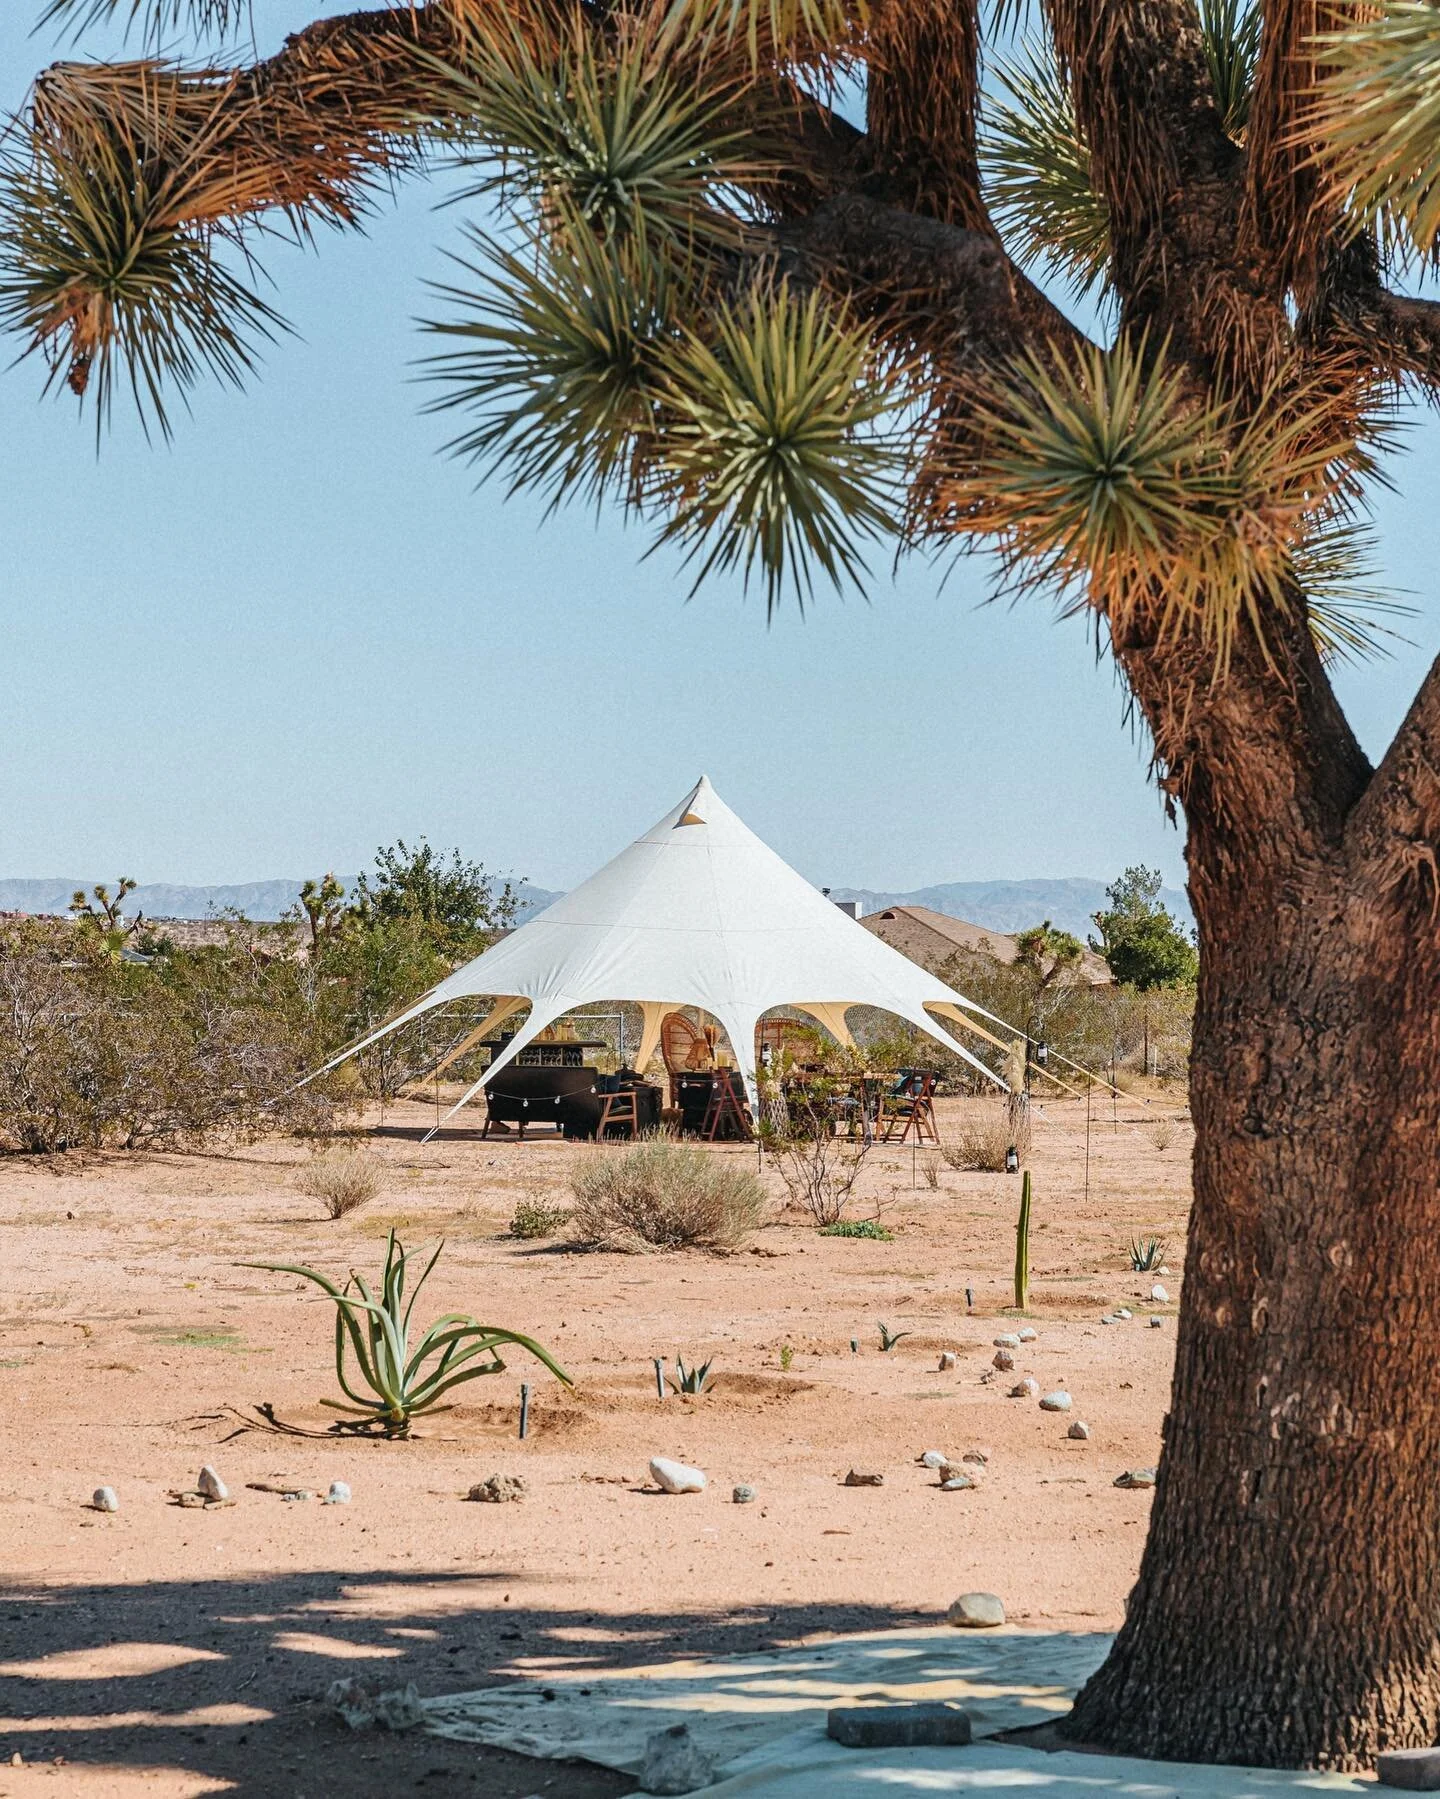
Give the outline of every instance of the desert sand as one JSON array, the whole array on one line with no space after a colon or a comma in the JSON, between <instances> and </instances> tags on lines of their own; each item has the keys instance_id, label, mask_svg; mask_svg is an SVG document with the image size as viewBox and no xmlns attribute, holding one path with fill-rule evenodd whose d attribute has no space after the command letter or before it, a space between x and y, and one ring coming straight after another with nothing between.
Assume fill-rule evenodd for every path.
<instances>
[{"instance_id":1,"label":"desert sand","mask_svg":"<svg viewBox=\"0 0 1440 1799\"><path fill-rule=\"evenodd\" d=\"M861 1181L854 1216L881 1215L894 1242L828 1239L777 1201L774 1220L737 1253L631 1256L514 1240L506 1229L517 1199L542 1192L563 1201L570 1168L605 1147L481 1139L470 1129L419 1148L427 1107L390 1107L372 1145L388 1167L387 1192L350 1218L332 1222L296 1185L306 1146L271 1140L221 1153L70 1156L0 1164L0 1378L5 1424L0 1481L0 1794L372 1794L414 1788L596 1799L628 1789L623 1777L408 1736L347 1733L321 1703L330 1680L356 1673L438 1694L582 1659L598 1672L674 1652L736 1650L939 1618L956 1593L978 1587L1001 1594L1011 1620L1041 1629L1114 1630L1139 1561L1151 1495L1113 1486L1120 1472L1158 1460L1181 1280L1191 1137L1179 1092L1158 1090L1093 1103L1086 1196L1086 1106L1048 1100L1035 1124L1031 1323L1038 1333L1010 1375L992 1373L993 1337L1019 1324L1009 1305L1019 1178L941 1171L933 1189L908 1148L878 1147ZM540 1337L576 1380L569 1391L520 1354L402 1442L334 1436L333 1309L300 1280L236 1266L248 1258L377 1271L392 1223L406 1242L447 1241L419 1313L460 1309ZM714 1391L699 1399L656 1399L652 1357L714 1359ZM926 1449L987 1454L974 1491L943 1492L916 1458ZM702 1495L661 1496L647 1477L655 1453L698 1464L711 1478ZM207 1461L216 1464L237 1503L214 1511L183 1510L172 1499ZM1166 1304L1128 1263L1133 1234L1167 1237ZM469 1504L463 1494L494 1471L524 1475L529 1494L516 1504ZM1023 1374L1074 1396L1068 1418L1006 1395ZM338 1478L354 1491L350 1506L288 1501L253 1484L324 1490ZM533 1389L530 1436L516 1437L520 1380ZM115 1516L88 1508L101 1483L120 1494ZM880 1488L844 1486L850 1468L884 1474ZM910 1333L882 1354L877 1324ZM756 1504L731 1503L737 1482L758 1488ZM941 1102L942 1133L969 1102ZM937 1372L942 1350L959 1351L957 1371ZM1074 1418L1090 1424L1090 1441L1067 1438ZM1135 1318L1101 1325L1117 1305Z\"/></svg>"}]
</instances>

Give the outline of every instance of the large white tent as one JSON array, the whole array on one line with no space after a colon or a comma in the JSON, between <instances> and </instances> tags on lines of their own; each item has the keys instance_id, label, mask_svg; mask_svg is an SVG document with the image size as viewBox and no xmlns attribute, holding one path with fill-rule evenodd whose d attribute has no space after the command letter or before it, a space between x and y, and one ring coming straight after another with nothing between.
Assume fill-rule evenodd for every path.
<instances>
[{"instance_id":1,"label":"large white tent","mask_svg":"<svg viewBox=\"0 0 1440 1799\"><path fill-rule=\"evenodd\" d=\"M721 1024L754 1103L756 1024L773 1007L797 1008L848 1044L847 1009L857 1005L877 1008L901 1018L965 1059L998 1087L1005 1084L936 1022L941 1017L988 1035L973 1019L992 1016L859 925L804 879L749 830L703 776L682 802L603 868L326 1065L327 1069L446 1002L485 995L495 1003L484 1019L444 1060L444 1067L529 1006L510 1043L446 1116L451 1117L548 1025L578 1007L602 1001L639 1003L645 1019L636 1066L643 1070L658 1044L665 1016L682 1007L699 1008Z\"/></svg>"}]
</instances>

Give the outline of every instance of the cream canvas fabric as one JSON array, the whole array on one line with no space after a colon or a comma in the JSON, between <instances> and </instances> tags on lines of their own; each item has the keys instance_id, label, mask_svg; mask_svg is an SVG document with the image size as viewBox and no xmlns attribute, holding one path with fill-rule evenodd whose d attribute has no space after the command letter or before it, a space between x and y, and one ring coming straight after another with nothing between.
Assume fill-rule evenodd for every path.
<instances>
[{"instance_id":1,"label":"cream canvas fabric","mask_svg":"<svg viewBox=\"0 0 1440 1799\"><path fill-rule=\"evenodd\" d=\"M643 1067L656 1045L665 1014L683 1006L699 1008L720 1022L754 1101L756 1025L765 1012L784 1005L807 1012L843 1042L850 1040L844 1014L852 1006L876 1007L903 1019L958 1054L1000 1088L1005 1084L940 1026L934 1013L957 1022L990 1015L847 917L753 834L703 777L678 805L594 875L328 1064L328 1068L447 1001L487 995L497 1007L466 1042L473 1042L527 1005L530 1011L511 1041L449 1115L470 1099L547 1025L578 1006L603 1001L640 1003L646 1026L637 1065Z\"/></svg>"}]
</instances>

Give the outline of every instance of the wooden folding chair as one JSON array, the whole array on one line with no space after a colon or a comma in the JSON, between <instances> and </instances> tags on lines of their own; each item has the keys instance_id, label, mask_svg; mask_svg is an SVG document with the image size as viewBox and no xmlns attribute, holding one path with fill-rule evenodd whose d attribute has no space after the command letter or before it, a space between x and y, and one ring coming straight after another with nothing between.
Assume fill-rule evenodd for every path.
<instances>
[{"instance_id":1,"label":"wooden folding chair","mask_svg":"<svg viewBox=\"0 0 1440 1799\"><path fill-rule=\"evenodd\" d=\"M897 1138L903 1144L913 1133L916 1144L932 1143L938 1145L940 1139L934 1116L933 1098L938 1079L937 1073L917 1070L904 1070L890 1092L882 1096L876 1132L878 1142L888 1142Z\"/></svg>"},{"instance_id":2,"label":"wooden folding chair","mask_svg":"<svg viewBox=\"0 0 1440 1799\"><path fill-rule=\"evenodd\" d=\"M753 1133L746 1095L738 1073L729 1069L715 1072L701 1134L706 1140L713 1141L722 1134L729 1136L731 1125L739 1138L749 1138Z\"/></svg>"}]
</instances>

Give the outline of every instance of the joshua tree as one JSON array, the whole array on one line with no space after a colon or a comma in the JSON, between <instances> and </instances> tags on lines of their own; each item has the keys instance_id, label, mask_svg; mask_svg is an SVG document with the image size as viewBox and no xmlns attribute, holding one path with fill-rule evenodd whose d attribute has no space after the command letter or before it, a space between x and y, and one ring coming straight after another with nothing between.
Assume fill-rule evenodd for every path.
<instances>
[{"instance_id":1,"label":"joshua tree","mask_svg":"<svg viewBox=\"0 0 1440 1799\"><path fill-rule=\"evenodd\" d=\"M1020 7L984 25L1012 67L984 84L999 100L981 121L981 0L417 0L313 24L256 67L225 65L222 39L247 16L243 0L48 0L73 24L132 10L168 43L188 22L210 60L59 65L40 77L9 180L4 316L101 415L126 386L161 420L166 386L245 373L257 337L277 325L246 264L270 229L354 224L376 188L435 155L466 158L485 220L436 307L435 403L463 421L454 448L549 494L612 495L708 569L756 571L772 599L821 575L860 578L865 539L897 525L911 544L991 544L1008 578L1090 611L1151 731L1159 786L1183 814L1201 957L1192 1080L1195 1197L1173 1393L1149 1538L1124 1629L1067 1725L1088 1739L1162 1756L1356 1766L1385 1744L1433 1743L1440 1728L1440 1411L1433 1375L1440 1283L1433 1201L1440 1122L1440 666L1377 767L1370 767L1331 690L1325 662L1375 629L1336 604L1388 412L1400 388L1440 389L1440 306L1397 289L1394 272L1424 259L1436 231L1435 10L1390 0L1037 0L1032 50L1002 41ZM1026 273L1043 264L1105 300L1106 342L1092 343Z\"/></svg>"}]
</instances>

